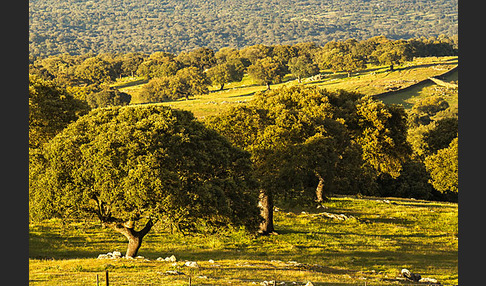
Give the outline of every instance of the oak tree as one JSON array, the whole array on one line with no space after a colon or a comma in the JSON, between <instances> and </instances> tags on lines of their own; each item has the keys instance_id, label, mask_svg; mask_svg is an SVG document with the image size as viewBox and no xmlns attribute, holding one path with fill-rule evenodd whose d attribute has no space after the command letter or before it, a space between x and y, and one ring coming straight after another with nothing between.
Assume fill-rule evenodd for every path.
<instances>
[{"instance_id":1,"label":"oak tree","mask_svg":"<svg viewBox=\"0 0 486 286\"><path fill-rule=\"evenodd\" d=\"M195 231L202 228L212 230L227 226L244 227L251 232L255 231L259 221L255 180L251 177L252 168L249 154L231 145L226 139L196 120L191 112L174 110L161 106L129 106L96 109L71 124L48 143L42 151L30 157L29 176L29 204L31 220L55 217L66 218L87 218L95 216L105 225L124 235L128 240L126 256L133 257L137 255L143 239L157 221L185 233Z\"/></svg>"}]
</instances>

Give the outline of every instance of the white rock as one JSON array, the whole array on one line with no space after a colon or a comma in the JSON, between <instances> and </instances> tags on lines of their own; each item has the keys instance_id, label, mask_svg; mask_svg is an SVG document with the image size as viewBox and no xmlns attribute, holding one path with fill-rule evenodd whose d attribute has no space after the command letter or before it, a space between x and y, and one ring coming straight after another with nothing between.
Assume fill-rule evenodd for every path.
<instances>
[{"instance_id":1,"label":"white rock","mask_svg":"<svg viewBox=\"0 0 486 286\"><path fill-rule=\"evenodd\" d=\"M180 272L176 270L168 270L164 272L166 273L164 274L175 275L184 275L184 273L182 272Z\"/></svg>"},{"instance_id":2,"label":"white rock","mask_svg":"<svg viewBox=\"0 0 486 286\"><path fill-rule=\"evenodd\" d=\"M306 285L305 283L305 286L314 286L314 284L312 282L308 281Z\"/></svg>"},{"instance_id":3,"label":"white rock","mask_svg":"<svg viewBox=\"0 0 486 286\"><path fill-rule=\"evenodd\" d=\"M165 261L165 259L161 257L159 257L155 260L158 261Z\"/></svg>"},{"instance_id":4,"label":"white rock","mask_svg":"<svg viewBox=\"0 0 486 286\"><path fill-rule=\"evenodd\" d=\"M184 265L188 267L192 267L196 268L200 266L196 263L198 262L192 261L186 261Z\"/></svg>"},{"instance_id":5,"label":"white rock","mask_svg":"<svg viewBox=\"0 0 486 286\"><path fill-rule=\"evenodd\" d=\"M177 258L173 255L169 256L171 257L167 257L166 256L165 261L172 262L176 262L177 260Z\"/></svg>"},{"instance_id":6,"label":"white rock","mask_svg":"<svg viewBox=\"0 0 486 286\"><path fill-rule=\"evenodd\" d=\"M96 258L99 259L107 259L110 257L106 254L98 254L100 255Z\"/></svg>"},{"instance_id":7,"label":"white rock","mask_svg":"<svg viewBox=\"0 0 486 286\"><path fill-rule=\"evenodd\" d=\"M209 259L208 262L210 263L214 263L216 262L212 259Z\"/></svg>"},{"instance_id":8,"label":"white rock","mask_svg":"<svg viewBox=\"0 0 486 286\"><path fill-rule=\"evenodd\" d=\"M425 277L423 278L422 278L418 281L422 283L422 282L427 283L437 283L438 281L437 279Z\"/></svg>"},{"instance_id":9,"label":"white rock","mask_svg":"<svg viewBox=\"0 0 486 286\"><path fill-rule=\"evenodd\" d=\"M112 256L116 258L120 258L122 256L121 252L117 251L113 251Z\"/></svg>"}]
</instances>

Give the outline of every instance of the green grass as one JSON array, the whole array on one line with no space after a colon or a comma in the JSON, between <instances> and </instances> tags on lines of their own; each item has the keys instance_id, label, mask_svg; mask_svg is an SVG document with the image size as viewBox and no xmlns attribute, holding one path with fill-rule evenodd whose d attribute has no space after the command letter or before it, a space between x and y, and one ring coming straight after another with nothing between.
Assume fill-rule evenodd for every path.
<instances>
[{"instance_id":1,"label":"green grass","mask_svg":"<svg viewBox=\"0 0 486 286\"><path fill-rule=\"evenodd\" d=\"M389 71L389 66L375 66L371 65L366 69L349 77L344 73L333 73L328 70L321 71L322 79L318 81L303 81L307 85L314 85L331 90L341 89L359 92L365 94L378 94L394 89L401 89L433 76L437 76L454 67L458 64L458 57L428 57L424 58L417 58L412 61L395 67L395 71ZM218 86L209 87L209 94L192 97L188 100L182 99L174 101L160 103L158 104L191 111L196 117L201 118L221 112L236 104L240 104L250 100L256 92L265 90L266 86L257 84L246 74L241 82L233 82L225 85L224 90L220 91ZM431 83L430 86L419 87L381 99L387 103L396 103L403 104L406 108L410 108L414 101L437 92L437 85ZM113 85L132 95L132 104L142 103L139 97L140 88L148 81L137 77L130 77L117 80ZM300 84L291 75L287 75L281 83L270 86L273 90L285 85L295 85ZM457 102L457 95L447 97L451 103ZM448 81L457 80L457 73L454 78Z\"/></svg>"},{"instance_id":2,"label":"green grass","mask_svg":"<svg viewBox=\"0 0 486 286\"><path fill-rule=\"evenodd\" d=\"M110 270L110 280L115 285L188 285L188 277L191 276L193 285L254 285L263 281L297 282L300 286L311 280L315 285L365 285L392 285L398 283L395 279L402 268L407 268L423 276L437 279L443 284L458 284L457 204L393 198L387 198L390 203L384 202L382 198L333 197L326 205L326 209L319 208L280 210L275 212L275 224L278 235L250 237L239 231L212 236L171 234L161 225L157 225L145 238L139 254L150 260L101 260L95 258L100 254L117 250L124 253L126 246L125 238L109 229L102 229L96 221L76 221L63 225L56 219L30 224L29 251L29 277L31 285L95 285L96 274L102 274L106 269ZM344 214L351 218L344 221L334 220L318 214L324 212ZM173 254L179 259L176 263L156 261L156 257L165 257ZM193 269L183 266L185 260L196 261L201 267ZM179 270L186 275L172 276L162 274L167 270Z\"/></svg>"}]
</instances>

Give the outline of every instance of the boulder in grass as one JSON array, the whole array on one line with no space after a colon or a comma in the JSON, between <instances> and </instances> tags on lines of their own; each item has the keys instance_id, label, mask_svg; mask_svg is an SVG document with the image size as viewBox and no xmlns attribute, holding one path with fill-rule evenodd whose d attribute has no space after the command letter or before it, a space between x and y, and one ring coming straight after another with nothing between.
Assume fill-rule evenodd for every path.
<instances>
[{"instance_id":1,"label":"boulder in grass","mask_svg":"<svg viewBox=\"0 0 486 286\"><path fill-rule=\"evenodd\" d=\"M121 252L117 251L113 251L112 253L112 257L115 258L121 258L122 256Z\"/></svg>"},{"instance_id":2,"label":"boulder in grass","mask_svg":"<svg viewBox=\"0 0 486 286\"><path fill-rule=\"evenodd\" d=\"M187 267L199 268L198 267L200 266L196 263L198 262L192 261L186 261L184 265Z\"/></svg>"},{"instance_id":3,"label":"boulder in grass","mask_svg":"<svg viewBox=\"0 0 486 286\"><path fill-rule=\"evenodd\" d=\"M401 271L401 275L405 278L412 281L417 282L421 279L421 275L420 274L412 273L410 270L406 269L402 269Z\"/></svg>"},{"instance_id":4,"label":"boulder in grass","mask_svg":"<svg viewBox=\"0 0 486 286\"><path fill-rule=\"evenodd\" d=\"M169 256L171 257L167 257L166 256L165 261L172 262L176 262L177 260L177 258L173 255Z\"/></svg>"},{"instance_id":5,"label":"boulder in grass","mask_svg":"<svg viewBox=\"0 0 486 286\"><path fill-rule=\"evenodd\" d=\"M423 278L422 278L417 282L424 283L431 283L435 285L440 285L440 283L438 283L437 279L425 277Z\"/></svg>"}]
</instances>

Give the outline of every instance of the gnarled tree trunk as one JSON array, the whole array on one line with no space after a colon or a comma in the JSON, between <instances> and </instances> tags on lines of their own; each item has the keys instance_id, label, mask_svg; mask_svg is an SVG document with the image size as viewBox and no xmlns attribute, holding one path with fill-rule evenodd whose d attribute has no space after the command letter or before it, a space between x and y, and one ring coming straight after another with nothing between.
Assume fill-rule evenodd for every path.
<instances>
[{"instance_id":1,"label":"gnarled tree trunk","mask_svg":"<svg viewBox=\"0 0 486 286\"><path fill-rule=\"evenodd\" d=\"M139 248L141 247L142 240L144 236L148 233L154 224L149 218L149 220L143 229L137 232L134 228L134 222L128 222L123 224L119 223L113 224L111 226L113 229L122 234L128 239L128 245L126 255L126 257L133 257L137 256Z\"/></svg>"},{"instance_id":2,"label":"gnarled tree trunk","mask_svg":"<svg viewBox=\"0 0 486 286\"><path fill-rule=\"evenodd\" d=\"M265 190L260 190L259 199L259 206L261 211L260 213L264 220L260 225L259 233L264 234L270 234L276 232L274 231L273 218L273 206L274 208L273 199L273 195L271 191Z\"/></svg>"},{"instance_id":3,"label":"gnarled tree trunk","mask_svg":"<svg viewBox=\"0 0 486 286\"><path fill-rule=\"evenodd\" d=\"M321 203L328 200L324 193L324 180L317 172L316 175L317 176L319 180L316 190L316 201L319 203Z\"/></svg>"}]
</instances>

